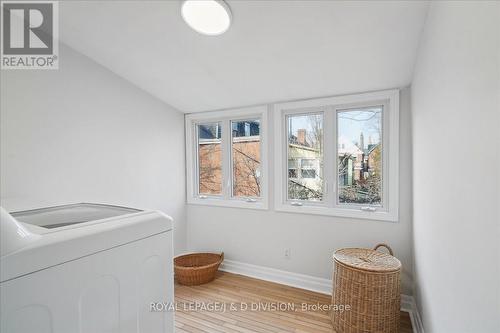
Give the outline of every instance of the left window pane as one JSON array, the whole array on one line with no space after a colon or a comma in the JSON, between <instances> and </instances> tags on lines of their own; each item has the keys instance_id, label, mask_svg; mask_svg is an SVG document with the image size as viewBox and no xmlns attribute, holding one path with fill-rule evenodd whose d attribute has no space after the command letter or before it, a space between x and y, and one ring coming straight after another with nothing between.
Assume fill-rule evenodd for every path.
<instances>
[{"instance_id":1,"label":"left window pane","mask_svg":"<svg viewBox=\"0 0 500 333\"><path fill-rule=\"evenodd\" d=\"M288 200L323 201L323 114L300 114L287 116L288 132L288 148L287 152L288 158Z\"/></svg>"},{"instance_id":2,"label":"left window pane","mask_svg":"<svg viewBox=\"0 0 500 333\"><path fill-rule=\"evenodd\" d=\"M205 195L222 195L222 148L221 144L222 132L222 122L214 122L197 125L198 139L198 193Z\"/></svg>"}]
</instances>

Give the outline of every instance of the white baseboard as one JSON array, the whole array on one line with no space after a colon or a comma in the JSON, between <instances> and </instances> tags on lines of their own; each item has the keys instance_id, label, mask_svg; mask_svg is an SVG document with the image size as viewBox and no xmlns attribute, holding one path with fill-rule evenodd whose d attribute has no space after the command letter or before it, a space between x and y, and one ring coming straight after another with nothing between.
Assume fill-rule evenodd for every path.
<instances>
[{"instance_id":1,"label":"white baseboard","mask_svg":"<svg viewBox=\"0 0 500 333\"><path fill-rule=\"evenodd\" d=\"M414 301L412 296L401 294L401 311L408 312L410 313L412 310Z\"/></svg>"},{"instance_id":2,"label":"white baseboard","mask_svg":"<svg viewBox=\"0 0 500 333\"><path fill-rule=\"evenodd\" d=\"M402 295L402 308L401 306L402 311L404 311L409 312L412 325L414 333L424 333L424 329L423 325L414 297L410 296L404 295ZM403 309L403 296L407 298L408 309Z\"/></svg>"},{"instance_id":3,"label":"white baseboard","mask_svg":"<svg viewBox=\"0 0 500 333\"><path fill-rule=\"evenodd\" d=\"M324 294L331 294L332 288L332 281L328 279L319 278L301 274L255 265L229 260L224 260L219 270L242 275L286 285L317 292Z\"/></svg>"},{"instance_id":4,"label":"white baseboard","mask_svg":"<svg viewBox=\"0 0 500 333\"><path fill-rule=\"evenodd\" d=\"M320 278L307 275L270 268L231 260L224 260L220 268L221 271L233 273L268 281L290 286L313 291L324 294L331 295L332 291L332 281L329 279ZM409 313L411 320L413 329L415 333L424 333L422 323L416 305L414 297L402 294L401 297L401 310Z\"/></svg>"}]
</instances>

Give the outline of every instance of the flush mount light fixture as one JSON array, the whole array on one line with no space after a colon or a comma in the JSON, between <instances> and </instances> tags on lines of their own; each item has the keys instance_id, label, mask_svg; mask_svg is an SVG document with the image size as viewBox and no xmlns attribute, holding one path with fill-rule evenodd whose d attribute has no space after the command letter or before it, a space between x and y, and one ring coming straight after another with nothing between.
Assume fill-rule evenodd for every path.
<instances>
[{"instance_id":1,"label":"flush mount light fixture","mask_svg":"<svg viewBox=\"0 0 500 333\"><path fill-rule=\"evenodd\" d=\"M232 17L229 6L223 0L185 0L182 4L181 14L184 20L190 27L199 33L206 35L213 36L219 35L227 31L231 23Z\"/></svg>"}]
</instances>

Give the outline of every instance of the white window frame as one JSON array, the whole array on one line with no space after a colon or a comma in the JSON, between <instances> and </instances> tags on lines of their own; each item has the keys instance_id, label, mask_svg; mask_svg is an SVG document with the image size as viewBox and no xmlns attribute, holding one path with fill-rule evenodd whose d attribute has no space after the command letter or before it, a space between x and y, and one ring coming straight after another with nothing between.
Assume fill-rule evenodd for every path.
<instances>
[{"instance_id":1,"label":"white window frame","mask_svg":"<svg viewBox=\"0 0 500 333\"><path fill-rule=\"evenodd\" d=\"M399 89L375 92L274 104L274 140L275 156L274 163L275 207L276 211L334 216L397 222L399 218ZM383 171L383 207L352 204L339 204L337 192L338 175L337 158L337 112L346 109L366 107L383 105L382 123ZM288 200L288 131L286 119L287 115L297 115L323 112L323 137L324 189L322 201Z\"/></svg>"},{"instance_id":2,"label":"white window frame","mask_svg":"<svg viewBox=\"0 0 500 333\"><path fill-rule=\"evenodd\" d=\"M192 204L240 208L259 209L268 209L268 133L267 135L268 113L267 106L252 107L218 111L189 114L185 116L186 148L186 169L187 203ZM254 119L260 119L260 127L261 185L260 198L248 197L233 197L232 140L231 121L246 120L251 120ZM197 125L212 122L222 122L222 130L221 146L222 154L222 195L202 195L198 194L198 150Z\"/></svg>"}]
</instances>

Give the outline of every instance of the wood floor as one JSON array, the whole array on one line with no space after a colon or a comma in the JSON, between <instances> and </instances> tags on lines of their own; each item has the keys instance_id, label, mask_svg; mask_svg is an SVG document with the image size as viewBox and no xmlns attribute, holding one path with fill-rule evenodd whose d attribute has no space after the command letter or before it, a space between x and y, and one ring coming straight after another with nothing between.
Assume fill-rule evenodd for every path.
<instances>
[{"instance_id":1,"label":"wood floor","mask_svg":"<svg viewBox=\"0 0 500 333\"><path fill-rule=\"evenodd\" d=\"M199 333L206 332L210 333L229 332L242 333L311 332L333 332L328 311L325 309L302 311L302 305L320 305L327 306L331 303L330 296L287 286L223 272L219 272L216 280L204 285L191 287L175 284L175 299L178 307L175 316L176 333ZM412 333L412 328L408 313L401 311L401 333ZM273 311L264 306L284 307ZM291 308L291 304L295 304L295 310Z\"/></svg>"}]
</instances>

